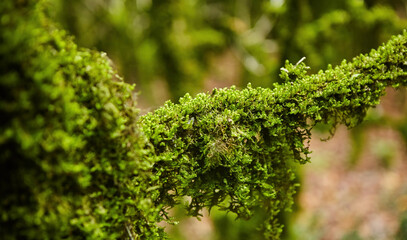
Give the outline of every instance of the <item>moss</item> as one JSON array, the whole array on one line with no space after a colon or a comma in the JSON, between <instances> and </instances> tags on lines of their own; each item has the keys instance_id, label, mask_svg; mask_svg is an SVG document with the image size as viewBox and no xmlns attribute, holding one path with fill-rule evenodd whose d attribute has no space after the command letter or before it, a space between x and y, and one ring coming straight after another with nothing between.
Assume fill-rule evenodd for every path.
<instances>
[{"instance_id":1,"label":"moss","mask_svg":"<svg viewBox=\"0 0 407 240\"><path fill-rule=\"evenodd\" d=\"M318 123L328 124L333 131L338 123L353 127L362 121L368 108L376 106L381 96L385 95L385 87L390 86L406 85L407 33L405 32L369 54L358 56L349 63L345 61L335 69L329 66L327 70L313 75L306 75L307 66L301 61L294 65L287 62L280 75L287 82L272 89L246 87L240 91L234 88L216 89L211 93L200 94L193 98L188 95L181 99L179 105L168 102L161 108L141 118L142 128L154 148L155 165L154 170L161 184L160 201L170 206L175 205L181 196L191 196L188 208L190 215L197 216L202 208L219 206L224 210L233 212L242 218L250 218L255 208L261 206L269 217L264 224L263 230L270 239L278 239L282 226L276 222L277 213L291 208L296 187L293 174L295 163L303 164L310 160L308 144L313 126Z\"/></svg>"},{"instance_id":2,"label":"moss","mask_svg":"<svg viewBox=\"0 0 407 240\"><path fill-rule=\"evenodd\" d=\"M352 127L362 121L367 109L378 104L386 86L406 85L406 59L407 33L397 36L377 50L314 75L306 75L307 66L302 62L293 65L289 63L282 69L281 76L287 82L272 89L248 87L239 91L235 88L215 89L210 93L182 97L179 104L168 102L160 109L139 118L132 92L133 86L124 83L112 68L106 54L78 48L64 31L58 30L43 14L44 3L32 0L10 1L0 3L0 116L0 187L1 239L156 239L165 238L163 231L155 223L167 218L168 209L178 204L184 196L189 196L188 215L198 216L203 208L219 207L223 210L236 213L239 218L252 218L255 209L262 208L267 218L261 228L267 238L278 240L282 227L276 215L291 208L296 187L293 173L295 165L308 162L310 131L316 123L326 123L333 129L338 123Z\"/></svg>"},{"instance_id":3,"label":"moss","mask_svg":"<svg viewBox=\"0 0 407 240\"><path fill-rule=\"evenodd\" d=\"M105 54L78 48L64 32L55 28L42 14L43 3L35 1L3 1L0 5L1 18L0 37L1 41L0 110L1 119L0 130L0 189L2 198L0 202L1 222L0 239L53 239L66 238L113 239L128 236L128 231L144 236L155 236L159 234L154 224L158 219L158 211L150 197L155 191L146 191L149 187L151 162L144 157L144 139L137 128L137 112L132 95L133 86L126 84L117 76ZM125 226L134 226L129 230Z\"/></svg>"}]
</instances>

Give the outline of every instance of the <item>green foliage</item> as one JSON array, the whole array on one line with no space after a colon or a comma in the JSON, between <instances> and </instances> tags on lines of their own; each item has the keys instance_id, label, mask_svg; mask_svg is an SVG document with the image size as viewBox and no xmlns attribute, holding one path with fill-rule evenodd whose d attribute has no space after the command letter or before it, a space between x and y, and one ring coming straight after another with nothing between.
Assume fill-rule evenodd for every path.
<instances>
[{"instance_id":1,"label":"green foliage","mask_svg":"<svg viewBox=\"0 0 407 240\"><path fill-rule=\"evenodd\" d=\"M377 0L333 0L329 1L311 0L306 2L297 0L286 0L282 12L278 17L279 20L272 32L281 49L280 52L282 56L280 60L282 64L287 59L294 61L306 55L310 65L314 69L319 69L324 68L329 64L338 64L344 59L350 59L354 56L361 53L366 53L383 42L388 40L390 36L400 31L406 27L406 20L400 17L396 12L405 14L404 2L401 0L375 1Z\"/></svg>"},{"instance_id":2,"label":"green foliage","mask_svg":"<svg viewBox=\"0 0 407 240\"><path fill-rule=\"evenodd\" d=\"M149 191L149 171L152 163L145 159L143 150L144 142L136 126L137 114L132 97L132 86L124 83L113 71L105 54L77 48L70 38L62 31L55 29L42 15L42 4L35 1L9 1L0 2L0 37L1 41L0 50L0 97L0 172L0 239L110 239L123 238L136 232L141 236L155 236L159 233L154 225L158 220L158 211L150 196L155 191Z\"/></svg>"},{"instance_id":3,"label":"green foliage","mask_svg":"<svg viewBox=\"0 0 407 240\"><path fill-rule=\"evenodd\" d=\"M339 66L314 75L306 75L308 67L301 61L294 65L287 62L281 73L285 83L272 89L248 87L244 89L214 89L211 93L198 95L194 98L187 95L177 104L167 102L165 106L139 119L132 95L133 86L126 84L117 76L105 54L78 48L64 32L55 28L43 14L44 3L31 0L8 0L0 2L0 116L0 214L0 239L165 239L164 231L155 224L168 217L168 210L188 196L188 215L198 216L203 208L215 207L235 213L238 218L251 219L256 209L261 208L266 216L261 230L268 239L278 239L283 228L277 217L282 211L291 209L296 188L294 170L296 165L309 161L308 143L311 128L318 123L324 123L333 128L341 122L352 128L363 119L367 109L378 104L386 86L407 85L407 33L395 37L385 45L367 55L361 55L350 63L344 62Z\"/></svg>"},{"instance_id":4,"label":"green foliage","mask_svg":"<svg viewBox=\"0 0 407 240\"><path fill-rule=\"evenodd\" d=\"M407 236L407 214L405 211L400 218L400 225L396 238L397 240L401 240L406 238Z\"/></svg>"},{"instance_id":5,"label":"green foliage","mask_svg":"<svg viewBox=\"0 0 407 240\"><path fill-rule=\"evenodd\" d=\"M337 65L344 59L350 59L357 54L366 53L406 27L407 22L403 18L406 14L403 0L374 1L370 0L307 0L259 0L255 1L227 0L181 0L177 1L141 0L52 0L52 12L57 20L75 36L80 46L90 47L105 51L112 58L127 82L135 82L142 93L141 97L148 99L149 103L155 105L153 94L156 90L152 86L157 81L165 82L174 101L188 92L192 94L201 92L204 87L204 80L213 77L213 60L226 52L233 53L233 60L222 61L222 65L228 61L233 61L237 72L232 80L237 86L244 86L250 81L254 86L271 87L278 79L279 69L287 59L294 62L306 55L311 67L316 70L326 67L328 63Z\"/></svg>"},{"instance_id":6,"label":"green foliage","mask_svg":"<svg viewBox=\"0 0 407 240\"><path fill-rule=\"evenodd\" d=\"M128 82L136 82L144 92L152 92L149 88L150 83L161 78L166 80L170 90L175 98L182 96L185 92L193 90L195 85L201 85L207 63L207 56L205 52L213 52L222 47L226 42L225 35L208 26L207 22L209 14L200 1L183 0L178 2L162 1L135 1L131 0L115 1L84 1L80 0L70 1L61 0L51 3L56 5L55 9L60 11L57 17L72 33L76 35L80 44L89 47L96 47L108 52L118 65Z\"/></svg>"},{"instance_id":7,"label":"green foliage","mask_svg":"<svg viewBox=\"0 0 407 240\"><path fill-rule=\"evenodd\" d=\"M261 206L268 216L262 228L266 236L271 239L278 239L282 227L275 219L280 210L289 210L293 202L292 196L295 192L296 185L294 181L293 163L307 163L309 151L307 143L310 138L310 130L318 123L329 124L333 130L338 123L353 127L362 121L368 108L377 105L387 86L407 85L407 60L407 31L378 49L356 58L350 64L345 61L335 69L329 66L327 71L312 75L306 75L307 66L301 61L294 65L287 63L281 74L286 83L281 85L276 85L274 89L253 88L249 85L244 90L228 89L215 89L209 94L198 94L194 99L187 95L180 99L180 104L168 102L161 108L141 118L141 127L154 148L155 161L154 172L159 178L161 184L159 200L169 206L175 206L181 196L190 196L191 199L187 208L190 215L197 216L202 208L217 206L224 210L233 212L240 218L250 218L255 208Z\"/></svg>"}]
</instances>

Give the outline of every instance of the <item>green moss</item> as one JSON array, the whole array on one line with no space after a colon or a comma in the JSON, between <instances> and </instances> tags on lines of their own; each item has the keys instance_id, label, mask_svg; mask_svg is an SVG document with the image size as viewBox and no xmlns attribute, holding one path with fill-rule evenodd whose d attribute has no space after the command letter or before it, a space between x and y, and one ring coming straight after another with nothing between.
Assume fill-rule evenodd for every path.
<instances>
[{"instance_id":1,"label":"green moss","mask_svg":"<svg viewBox=\"0 0 407 240\"><path fill-rule=\"evenodd\" d=\"M291 208L296 187L294 176L294 165L308 162L310 131L316 123L326 123L333 129L338 123L352 127L362 121L367 109L378 104L386 86L406 85L407 49L407 33L397 36L377 50L314 75L306 75L307 66L302 61L294 65L287 63L280 75L287 82L272 89L248 87L244 89L215 89L211 93L181 98L179 104L168 102L161 108L139 119L132 92L133 86L124 83L112 68L105 54L78 48L66 34L52 25L42 13L43 3L32 0L9 1L0 4L0 159L0 225L0 239L162 239L166 236L156 223L168 217L168 209L178 204L184 196L189 196L188 215L199 216L202 209L216 206L223 210L233 212L240 218L247 219L252 217L255 209L262 208L267 217L262 227L265 237L278 240L282 227L277 217L280 212Z\"/></svg>"},{"instance_id":2,"label":"green moss","mask_svg":"<svg viewBox=\"0 0 407 240\"><path fill-rule=\"evenodd\" d=\"M42 14L42 4L35 1L3 1L0 5L1 20L0 31L1 46L0 105L0 172L1 195L0 206L0 239L58 239L62 238L83 239L113 239L128 236L127 226L133 226L131 232L140 236L155 236L160 234L154 225L159 219L158 210L150 197L155 191L148 191L151 163L144 156L144 139L136 127L137 113L132 96L132 86L124 83L110 66L109 60L101 53L78 48L64 32L53 27Z\"/></svg>"},{"instance_id":3,"label":"green moss","mask_svg":"<svg viewBox=\"0 0 407 240\"><path fill-rule=\"evenodd\" d=\"M381 96L385 95L385 87L390 86L406 85L407 49L407 32L368 54L359 56L349 63L345 61L339 66L314 75L306 75L307 66L301 61L294 65L287 62L281 73L282 78L287 82L281 85L275 85L275 89L253 88L249 85L240 91L234 88L216 89L211 93L197 95L194 99L187 95L177 105L167 101L165 106L141 118L142 129L154 147L154 156L156 160L154 170L161 184L160 201L170 206L175 205L181 196L191 196L188 208L190 215L197 216L202 208L219 206L224 210L233 212L242 218L250 218L255 208L261 205L268 217L262 229L270 239L278 239L282 226L276 222L277 214L283 210L289 210L293 202L292 196L296 188L293 171L293 163L306 163L309 159L308 142L311 136L310 130L318 123L328 124L333 131L337 123L353 127L362 121L368 108L377 105Z\"/></svg>"}]
</instances>

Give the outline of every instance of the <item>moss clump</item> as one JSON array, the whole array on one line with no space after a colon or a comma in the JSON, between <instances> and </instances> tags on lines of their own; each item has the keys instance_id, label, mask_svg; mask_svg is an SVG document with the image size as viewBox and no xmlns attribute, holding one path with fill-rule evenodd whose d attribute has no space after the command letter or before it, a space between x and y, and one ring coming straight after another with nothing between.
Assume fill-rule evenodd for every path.
<instances>
[{"instance_id":1,"label":"moss clump","mask_svg":"<svg viewBox=\"0 0 407 240\"><path fill-rule=\"evenodd\" d=\"M357 57L350 63L344 62L339 66L314 75L306 75L306 66L301 61L295 65L287 63L280 76L287 82L272 89L246 87L242 90L220 89L192 98L188 95L181 99L179 104L167 102L165 106L139 119L132 95L132 86L125 83L117 76L104 54L78 48L64 32L55 28L43 14L44 3L31 0L12 1L7 0L0 3L0 167L0 239L158 239L166 237L156 223L167 217L167 209L176 205L185 196L189 196L188 215L198 216L202 208L218 206L224 210L233 212L242 218L250 218L255 208L262 207L267 217L261 229L268 239L278 239L282 228L276 217L279 212L290 209L296 187L293 171L296 163L306 163L309 159L308 142L311 128L320 122L329 124L333 128L342 122L351 128L362 120L368 108L377 105L387 86L406 85L407 51L407 33L393 38L390 42L369 54Z\"/></svg>"},{"instance_id":2,"label":"moss clump","mask_svg":"<svg viewBox=\"0 0 407 240\"><path fill-rule=\"evenodd\" d=\"M7 239L116 239L136 233L140 236L158 236L159 232L155 226L159 213L150 197L155 191L148 191L149 187L151 162L144 157L144 139L137 128L137 113L132 96L132 86L124 83L110 66L109 60L101 53L78 48L64 32L55 28L42 13L43 3L36 1L6 1L0 2L0 117L0 199L0 239Z\"/></svg>"},{"instance_id":3,"label":"moss clump","mask_svg":"<svg viewBox=\"0 0 407 240\"><path fill-rule=\"evenodd\" d=\"M306 75L307 66L302 62L293 65L287 62L280 75L287 82L281 85L276 85L274 89L254 88L250 86L242 90L231 89L215 89L211 94L199 94L195 99L187 95L177 105L167 101L164 107L142 117L142 129L154 147L155 163L154 170L161 184L159 201L169 206L175 205L181 196L191 196L188 208L190 215L197 216L202 208L218 206L222 209L236 213L240 218L250 218L255 208L260 206L268 215L263 227L266 236L271 239L278 239L282 227L275 218L280 211L291 207L295 190L295 184L293 171L294 163L307 163L309 151L307 144L311 136L310 131L317 123L329 124L333 130L337 124L345 124L351 128L362 121L368 108L378 105L380 97L384 95L386 86L407 85L407 32L403 33L377 49L353 59L351 63L344 62L336 68L329 66L327 70L314 75Z\"/></svg>"}]
</instances>

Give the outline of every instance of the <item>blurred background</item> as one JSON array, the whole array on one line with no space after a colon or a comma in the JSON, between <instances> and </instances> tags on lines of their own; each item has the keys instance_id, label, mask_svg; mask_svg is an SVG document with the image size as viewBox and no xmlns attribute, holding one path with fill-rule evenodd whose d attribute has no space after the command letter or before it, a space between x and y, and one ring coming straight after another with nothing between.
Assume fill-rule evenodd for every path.
<instances>
[{"instance_id":1,"label":"blurred background","mask_svg":"<svg viewBox=\"0 0 407 240\"><path fill-rule=\"evenodd\" d=\"M407 27L407 0L210 0L48 0L49 14L74 37L79 46L106 52L125 81L136 84L138 104L142 114L153 110L169 99L175 102L186 93L194 94L232 85L242 88L250 82L253 86L272 87L274 82L279 82L279 70L286 60L295 63L305 56L311 74L326 68L328 64L336 65L344 59L350 60L361 53L367 53ZM380 106L368 112L365 123L350 131L340 126L332 140L325 142L319 139L329 136L323 126L318 126L313 133L312 148L312 162L298 169L297 174L302 186L296 197L297 201L294 211L281 216L286 226L283 239L407 239L407 89L389 89ZM167 226L167 231L174 240L189 239L199 240L214 239L262 239L255 229L262 220L261 210L251 221L236 221L233 215L213 210L199 221L193 218L184 217L182 209L174 209L174 216L181 222L176 226Z\"/></svg>"}]
</instances>

